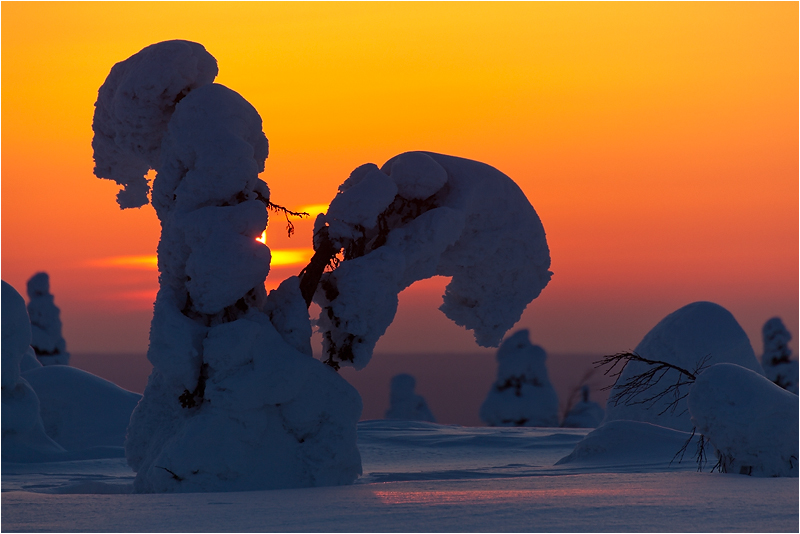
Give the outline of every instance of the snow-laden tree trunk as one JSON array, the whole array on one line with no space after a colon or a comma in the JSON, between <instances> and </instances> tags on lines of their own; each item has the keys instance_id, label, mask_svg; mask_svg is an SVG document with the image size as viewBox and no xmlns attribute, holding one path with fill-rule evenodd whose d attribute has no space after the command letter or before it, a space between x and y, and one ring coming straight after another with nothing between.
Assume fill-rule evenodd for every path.
<instances>
[{"instance_id":1,"label":"snow-laden tree trunk","mask_svg":"<svg viewBox=\"0 0 800 534\"><path fill-rule=\"evenodd\" d=\"M328 367L311 357L308 339L312 331L296 278L290 278L267 297L263 286L270 262L270 250L257 240L266 226L269 189L257 176L263 170L269 147L257 112L244 98L226 87L212 83L217 62L197 43L173 41L151 46L114 67L99 94L94 123L96 174L127 186L119 199L122 207L146 204L147 183L141 174L154 167L157 171L151 198L162 227L158 253L160 287L154 309L148 357L154 367L143 396L132 417L126 442L126 458L136 472L136 491L216 491L279 488L350 483L362 472L354 428L362 409L357 391Z\"/></svg>"}]
</instances>

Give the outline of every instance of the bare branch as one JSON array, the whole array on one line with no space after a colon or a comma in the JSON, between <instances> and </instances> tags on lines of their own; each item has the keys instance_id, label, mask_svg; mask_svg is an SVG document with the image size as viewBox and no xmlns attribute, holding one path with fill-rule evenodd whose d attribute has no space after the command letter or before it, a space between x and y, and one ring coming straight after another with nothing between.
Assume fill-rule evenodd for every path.
<instances>
[{"instance_id":1,"label":"bare branch","mask_svg":"<svg viewBox=\"0 0 800 534\"><path fill-rule=\"evenodd\" d=\"M267 199L266 204L267 209L278 212L282 212L285 216L287 223L287 231L288 237L292 236L295 230L293 224L289 218L289 216L297 217L301 218L310 216L310 214L306 212L298 212L292 211L282 206L275 204Z\"/></svg>"}]
</instances>

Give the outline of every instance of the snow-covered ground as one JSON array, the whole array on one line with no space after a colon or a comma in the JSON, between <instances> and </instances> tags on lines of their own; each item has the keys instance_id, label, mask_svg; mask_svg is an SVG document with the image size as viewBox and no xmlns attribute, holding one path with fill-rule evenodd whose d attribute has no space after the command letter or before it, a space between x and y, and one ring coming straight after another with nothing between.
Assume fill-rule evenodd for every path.
<instances>
[{"instance_id":1,"label":"snow-covered ground","mask_svg":"<svg viewBox=\"0 0 800 534\"><path fill-rule=\"evenodd\" d=\"M172 531L195 532L302 531L360 532L365 531L546 531L550 532L649 531L710 532L715 531L798 532L798 484L796 478L765 478L704 472L699 474L688 453L683 463L668 465L680 437L639 431L636 442L614 449L596 448L595 454L567 464L553 465L569 454L590 429L460 427L405 421L365 421L358 424L358 440L365 474L352 486L263 491L191 494L131 494L133 477L123 458L30 464L2 463L2 531Z\"/></svg>"}]
</instances>

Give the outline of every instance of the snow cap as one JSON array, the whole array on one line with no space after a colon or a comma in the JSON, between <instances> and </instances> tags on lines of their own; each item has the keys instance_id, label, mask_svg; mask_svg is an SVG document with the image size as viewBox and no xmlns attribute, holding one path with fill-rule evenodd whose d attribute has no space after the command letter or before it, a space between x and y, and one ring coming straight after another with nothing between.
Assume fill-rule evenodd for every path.
<instances>
[{"instance_id":1,"label":"snow cap","mask_svg":"<svg viewBox=\"0 0 800 534\"><path fill-rule=\"evenodd\" d=\"M182 40L172 40L150 45L126 60L115 64L98 93L93 121L94 138L92 142L95 164L94 174L99 177L113 180L123 187L116 198L121 208L140 207L148 203L147 195L150 188L144 175L158 165L162 137L177 103L191 91L212 82L218 73L216 60L200 44Z\"/></svg>"},{"instance_id":2,"label":"snow cap","mask_svg":"<svg viewBox=\"0 0 800 534\"><path fill-rule=\"evenodd\" d=\"M1 316L2 326L2 344L0 348L2 352L2 388L13 388L19 379L20 369L20 363L31 342L31 327L24 298L17 292L15 288L6 282L2 280L2 294L0 295L2 308Z\"/></svg>"},{"instance_id":3,"label":"snow cap","mask_svg":"<svg viewBox=\"0 0 800 534\"><path fill-rule=\"evenodd\" d=\"M45 272L38 272L31 277L27 282L27 291L29 298L32 298L46 295L50 293L49 284L49 275Z\"/></svg>"}]
</instances>

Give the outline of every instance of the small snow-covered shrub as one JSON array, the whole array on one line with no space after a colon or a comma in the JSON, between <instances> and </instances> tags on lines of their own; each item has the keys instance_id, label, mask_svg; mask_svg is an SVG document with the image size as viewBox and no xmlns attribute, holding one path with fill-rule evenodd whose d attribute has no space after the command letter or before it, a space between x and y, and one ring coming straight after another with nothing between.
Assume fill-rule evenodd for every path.
<instances>
[{"instance_id":1,"label":"small snow-covered shrub","mask_svg":"<svg viewBox=\"0 0 800 534\"><path fill-rule=\"evenodd\" d=\"M599 426L603 420L604 416L604 411L598 403L589 400L589 386L584 384L581 389L581 400L573 405L562 422L561 426L569 428L595 428Z\"/></svg>"},{"instance_id":2,"label":"small snow-covered shrub","mask_svg":"<svg viewBox=\"0 0 800 534\"><path fill-rule=\"evenodd\" d=\"M787 344L791 339L791 335L779 317L774 317L767 321L762 328L764 350L761 361L765 376L779 386L793 393L798 394L798 360L790 360L791 352Z\"/></svg>"},{"instance_id":3,"label":"small snow-covered shrub","mask_svg":"<svg viewBox=\"0 0 800 534\"><path fill-rule=\"evenodd\" d=\"M722 363L710 367L698 376L689 393L688 405L692 420L697 429L716 449L720 471L758 476L798 476L798 400L797 396L781 388L759 374L737 365Z\"/></svg>"},{"instance_id":4,"label":"small snow-covered shrub","mask_svg":"<svg viewBox=\"0 0 800 534\"><path fill-rule=\"evenodd\" d=\"M530 344L528 330L524 329L515 333L504 341L497 353L498 368L497 377L480 409L480 418L490 426L525 426L554 427L558 426L558 398L555 390L549 380L545 363L546 353L540 346Z\"/></svg>"},{"instance_id":5,"label":"small snow-covered shrub","mask_svg":"<svg viewBox=\"0 0 800 534\"><path fill-rule=\"evenodd\" d=\"M412 375L406 374L398 374L392 378L391 382L390 397L390 405L385 415L386 419L435 422L435 419L426 402L423 397L415 393L416 380Z\"/></svg>"},{"instance_id":6,"label":"small snow-covered shrub","mask_svg":"<svg viewBox=\"0 0 800 534\"><path fill-rule=\"evenodd\" d=\"M31 320L32 340L31 345L35 352L36 356L43 365L50 365L55 364L68 365L70 355L66 350L66 343L62 335L62 327L59 308L54 305L54 296L50 293L49 276L46 272L38 272L27 281L27 292L29 300L27 308Z\"/></svg>"}]
</instances>

